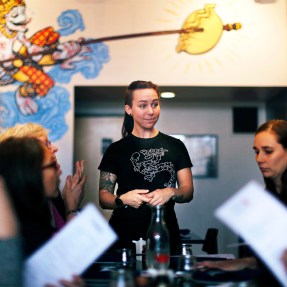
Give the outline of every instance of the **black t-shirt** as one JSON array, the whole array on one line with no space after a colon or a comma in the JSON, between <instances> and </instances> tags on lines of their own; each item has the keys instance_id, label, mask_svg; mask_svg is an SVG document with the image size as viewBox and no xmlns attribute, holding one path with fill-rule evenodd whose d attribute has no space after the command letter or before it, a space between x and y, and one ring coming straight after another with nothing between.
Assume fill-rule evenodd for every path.
<instances>
[{"instance_id":1,"label":"black t-shirt","mask_svg":"<svg viewBox=\"0 0 287 287\"><path fill-rule=\"evenodd\" d=\"M160 132L156 137L145 139L136 137L131 134L110 145L103 157L99 167L101 171L109 172L117 175L117 182L118 186L117 195L121 195L131 190L138 189L148 189L150 192L156 189L162 189L168 187L176 187L177 173L180 169L192 167L191 161L185 145L179 140ZM150 207L147 205L143 205L137 209L130 207L118 208L114 210L110 220L111 225L117 233L123 246L128 245L133 240L138 240L140 237L146 240L146 235L151 219ZM171 242L171 250L175 250L176 245L180 243L180 238L179 229L174 209L174 201L170 200L166 205L166 222L169 230Z\"/></svg>"}]
</instances>

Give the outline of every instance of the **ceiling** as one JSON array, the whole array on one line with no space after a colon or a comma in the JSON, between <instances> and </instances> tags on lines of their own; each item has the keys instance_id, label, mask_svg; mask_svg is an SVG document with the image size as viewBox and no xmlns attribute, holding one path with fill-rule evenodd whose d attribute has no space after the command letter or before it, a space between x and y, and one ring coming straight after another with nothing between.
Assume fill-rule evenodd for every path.
<instances>
[{"instance_id":1,"label":"ceiling","mask_svg":"<svg viewBox=\"0 0 287 287\"><path fill-rule=\"evenodd\" d=\"M181 86L160 86L160 92L174 92L177 96L172 99L163 99L161 100L172 104L173 105L197 102L222 103L225 102L265 102L283 93L286 93L287 87L215 87ZM124 103L124 94L126 86L77 86L75 89L75 110L76 114L82 113L86 110L91 110L94 108L112 108L119 105L122 107Z\"/></svg>"}]
</instances>

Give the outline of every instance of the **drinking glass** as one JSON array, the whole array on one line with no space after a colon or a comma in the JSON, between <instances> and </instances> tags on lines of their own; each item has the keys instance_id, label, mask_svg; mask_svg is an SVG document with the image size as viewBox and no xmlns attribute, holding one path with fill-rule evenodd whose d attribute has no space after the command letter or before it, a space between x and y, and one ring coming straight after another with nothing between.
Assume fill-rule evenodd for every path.
<instances>
[{"instance_id":1,"label":"drinking glass","mask_svg":"<svg viewBox=\"0 0 287 287\"><path fill-rule=\"evenodd\" d=\"M132 250L127 248L123 248L118 250L119 254L119 261L121 266L124 267L131 267L132 265Z\"/></svg>"},{"instance_id":2,"label":"drinking glass","mask_svg":"<svg viewBox=\"0 0 287 287\"><path fill-rule=\"evenodd\" d=\"M127 269L115 269L117 270L113 270L111 274L111 278L110 282L109 287L135 287L134 278L131 270Z\"/></svg>"},{"instance_id":3,"label":"drinking glass","mask_svg":"<svg viewBox=\"0 0 287 287\"><path fill-rule=\"evenodd\" d=\"M179 256L178 261L178 265L177 270L181 272L189 272L193 270L195 265L196 265L196 257L189 254L185 255L183 255Z\"/></svg>"}]
</instances>

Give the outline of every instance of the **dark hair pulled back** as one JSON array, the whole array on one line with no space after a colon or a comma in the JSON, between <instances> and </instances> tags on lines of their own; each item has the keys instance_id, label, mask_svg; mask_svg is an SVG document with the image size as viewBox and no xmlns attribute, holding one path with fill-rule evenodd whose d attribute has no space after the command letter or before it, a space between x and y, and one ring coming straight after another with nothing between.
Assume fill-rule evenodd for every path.
<instances>
[{"instance_id":1,"label":"dark hair pulled back","mask_svg":"<svg viewBox=\"0 0 287 287\"><path fill-rule=\"evenodd\" d=\"M137 81L133 81L126 89L125 94L125 105L130 105L128 106L132 107L133 96L133 92L136 90L143 89L154 89L159 97L160 94L159 87L155 84L150 81L146 81L138 80ZM131 133L133 129L134 125L134 123L133 119L131 115L128 115L125 111L124 122L123 120L122 131L122 137L124 137Z\"/></svg>"}]
</instances>

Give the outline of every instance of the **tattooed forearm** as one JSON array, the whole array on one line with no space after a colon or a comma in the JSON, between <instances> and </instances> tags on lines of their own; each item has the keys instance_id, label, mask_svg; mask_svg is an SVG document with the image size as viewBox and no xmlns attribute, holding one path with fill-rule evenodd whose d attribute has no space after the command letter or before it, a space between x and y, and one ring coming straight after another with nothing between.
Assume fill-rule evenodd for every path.
<instances>
[{"instance_id":1,"label":"tattooed forearm","mask_svg":"<svg viewBox=\"0 0 287 287\"><path fill-rule=\"evenodd\" d=\"M102 190L104 189L113 194L116 182L117 176L113 174L108 172L105 172L101 171L100 174L100 178L99 189Z\"/></svg>"}]
</instances>

